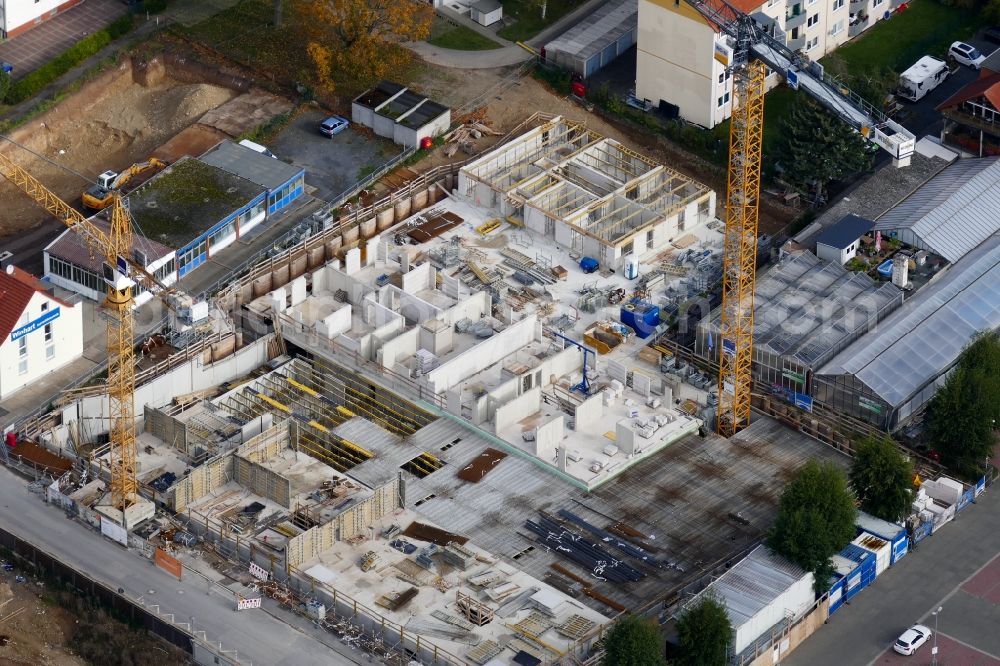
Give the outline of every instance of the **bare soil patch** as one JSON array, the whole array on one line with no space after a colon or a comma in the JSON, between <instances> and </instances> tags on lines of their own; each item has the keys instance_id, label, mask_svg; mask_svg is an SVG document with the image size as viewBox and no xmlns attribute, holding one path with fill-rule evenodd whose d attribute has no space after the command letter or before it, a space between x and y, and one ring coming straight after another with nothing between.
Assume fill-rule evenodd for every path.
<instances>
[{"instance_id":1,"label":"bare soil patch","mask_svg":"<svg viewBox=\"0 0 1000 666\"><path fill-rule=\"evenodd\" d=\"M179 82L167 76L142 76L142 83L135 81L131 63L127 62L94 80L53 109L12 133L12 138L35 154L10 145L3 148L10 157L63 199L71 203L77 201L88 181L107 169L120 170L149 157L158 146L209 111L232 99L236 94L233 90L212 84ZM0 184L0 199L6 203L0 210L0 235L16 233L35 227L48 216L8 182Z\"/></svg>"}]
</instances>

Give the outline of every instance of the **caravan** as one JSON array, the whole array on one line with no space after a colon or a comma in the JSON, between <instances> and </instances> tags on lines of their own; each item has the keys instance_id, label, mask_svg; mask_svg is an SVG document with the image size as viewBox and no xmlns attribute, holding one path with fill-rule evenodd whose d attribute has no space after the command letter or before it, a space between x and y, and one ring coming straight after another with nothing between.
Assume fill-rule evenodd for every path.
<instances>
[{"instance_id":1,"label":"caravan","mask_svg":"<svg viewBox=\"0 0 1000 666\"><path fill-rule=\"evenodd\" d=\"M945 80L950 72L945 62L930 56L923 56L920 60L901 74L899 80L898 93L900 97L912 101L917 101L921 99Z\"/></svg>"}]
</instances>

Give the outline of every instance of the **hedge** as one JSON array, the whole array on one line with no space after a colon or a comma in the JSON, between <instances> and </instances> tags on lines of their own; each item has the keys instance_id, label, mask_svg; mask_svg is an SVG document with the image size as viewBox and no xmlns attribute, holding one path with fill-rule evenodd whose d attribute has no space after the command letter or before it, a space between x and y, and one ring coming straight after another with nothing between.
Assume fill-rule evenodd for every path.
<instances>
[{"instance_id":1,"label":"hedge","mask_svg":"<svg viewBox=\"0 0 1000 666\"><path fill-rule=\"evenodd\" d=\"M4 101L8 104L17 104L34 96L51 83L74 67L98 52L113 41L129 32L133 26L133 20L131 14L125 14L101 30L86 37L40 68L13 82Z\"/></svg>"}]
</instances>

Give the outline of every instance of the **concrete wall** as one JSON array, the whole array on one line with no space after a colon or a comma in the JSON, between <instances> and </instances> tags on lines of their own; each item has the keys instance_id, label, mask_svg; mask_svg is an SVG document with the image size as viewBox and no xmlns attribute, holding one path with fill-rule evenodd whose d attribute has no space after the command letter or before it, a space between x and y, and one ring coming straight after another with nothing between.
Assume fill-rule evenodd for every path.
<instances>
[{"instance_id":1,"label":"concrete wall","mask_svg":"<svg viewBox=\"0 0 1000 666\"><path fill-rule=\"evenodd\" d=\"M395 143L407 147L419 147L421 140L426 137L435 137L445 133L451 125L451 115L450 110L418 128L411 128L401 124L396 124L393 131L393 139Z\"/></svg>"},{"instance_id":2,"label":"concrete wall","mask_svg":"<svg viewBox=\"0 0 1000 666\"><path fill-rule=\"evenodd\" d=\"M344 304L343 306L321 320L315 322L314 327L317 332L327 338L331 339L351 328L353 307L349 304Z\"/></svg>"},{"instance_id":3,"label":"concrete wall","mask_svg":"<svg viewBox=\"0 0 1000 666\"><path fill-rule=\"evenodd\" d=\"M412 328L383 343L377 353L377 362L382 366L391 369L399 362L414 355L418 349L419 333L419 328Z\"/></svg>"},{"instance_id":4,"label":"concrete wall","mask_svg":"<svg viewBox=\"0 0 1000 666\"><path fill-rule=\"evenodd\" d=\"M458 321L463 319L478 320L484 315L489 313L491 308L491 301L490 294L486 291L479 291L461 300L455 305L448 309L441 312L438 318L449 325L453 325Z\"/></svg>"},{"instance_id":5,"label":"concrete wall","mask_svg":"<svg viewBox=\"0 0 1000 666\"><path fill-rule=\"evenodd\" d=\"M603 394L599 391L576 406L574 417L574 429L579 432L586 432L603 417Z\"/></svg>"},{"instance_id":6,"label":"concrete wall","mask_svg":"<svg viewBox=\"0 0 1000 666\"><path fill-rule=\"evenodd\" d=\"M336 542L349 539L355 536L368 533L368 528L384 517L392 514L400 505L398 477L386 484L375 489L371 496L343 512L326 524L314 527L289 540L286 549L286 562L289 567L297 567L315 558L323 551L333 547Z\"/></svg>"},{"instance_id":7,"label":"concrete wall","mask_svg":"<svg viewBox=\"0 0 1000 666\"><path fill-rule=\"evenodd\" d=\"M522 419L538 412L541 400L541 391L539 387L535 387L510 401L500 406L496 410L494 421L495 430L497 434L506 429L513 426Z\"/></svg>"},{"instance_id":8,"label":"concrete wall","mask_svg":"<svg viewBox=\"0 0 1000 666\"><path fill-rule=\"evenodd\" d=\"M143 410L144 418L144 431L153 435L165 443L187 453L187 439L186 424L158 409L145 405Z\"/></svg>"},{"instance_id":9,"label":"concrete wall","mask_svg":"<svg viewBox=\"0 0 1000 666\"><path fill-rule=\"evenodd\" d=\"M239 456L235 456L235 478L238 483L255 494L273 501L287 508L291 508L290 500L291 494L291 485L290 480L260 464Z\"/></svg>"},{"instance_id":10,"label":"concrete wall","mask_svg":"<svg viewBox=\"0 0 1000 666\"><path fill-rule=\"evenodd\" d=\"M541 337L536 317L532 314L509 326L504 330L487 339L428 373L425 381L434 393L440 394L487 367L501 360L513 351L521 348Z\"/></svg>"},{"instance_id":11,"label":"concrete wall","mask_svg":"<svg viewBox=\"0 0 1000 666\"><path fill-rule=\"evenodd\" d=\"M562 445L564 434L564 418L561 414L536 428L535 437L536 455L543 460L550 461L556 452L556 448Z\"/></svg>"},{"instance_id":12,"label":"concrete wall","mask_svg":"<svg viewBox=\"0 0 1000 666\"><path fill-rule=\"evenodd\" d=\"M194 358L149 382L136 387L134 404L160 407L170 402L175 395L207 389L247 374L260 366L268 359L267 346L270 336L265 336L251 343L227 357L213 363L206 364L202 358ZM94 436L108 432L106 395L85 396L80 401L80 418L85 421L87 430Z\"/></svg>"},{"instance_id":13,"label":"concrete wall","mask_svg":"<svg viewBox=\"0 0 1000 666\"><path fill-rule=\"evenodd\" d=\"M413 267L410 271L403 274L401 280L401 286L403 291L411 294L424 289L428 289L432 290L436 288L436 282L435 277L437 272L432 264L426 262Z\"/></svg>"},{"instance_id":14,"label":"concrete wall","mask_svg":"<svg viewBox=\"0 0 1000 666\"><path fill-rule=\"evenodd\" d=\"M188 505L213 492L234 479L234 461L235 455L233 451L229 451L207 461L202 465L193 469L189 475L176 483L167 493L167 505L176 512L183 512Z\"/></svg>"}]
</instances>

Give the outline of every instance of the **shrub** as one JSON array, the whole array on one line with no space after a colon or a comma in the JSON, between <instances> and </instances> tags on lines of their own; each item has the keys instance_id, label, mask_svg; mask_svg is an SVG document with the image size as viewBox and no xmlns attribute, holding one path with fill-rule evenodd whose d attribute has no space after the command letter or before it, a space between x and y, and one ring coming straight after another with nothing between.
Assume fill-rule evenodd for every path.
<instances>
[{"instance_id":1,"label":"shrub","mask_svg":"<svg viewBox=\"0 0 1000 666\"><path fill-rule=\"evenodd\" d=\"M165 10L167 6L167 0L143 0L142 5L142 10L151 14L159 13Z\"/></svg>"},{"instance_id":2,"label":"shrub","mask_svg":"<svg viewBox=\"0 0 1000 666\"><path fill-rule=\"evenodd\" d=\"M98 52L114 40L128 33L132 28L132 17L127 13L103 29L86 37L43 66L13 83L7 93L5 100L8 104L17 104L34 96L51 83L77 65Z\"/></svg>"}]
</instances>

